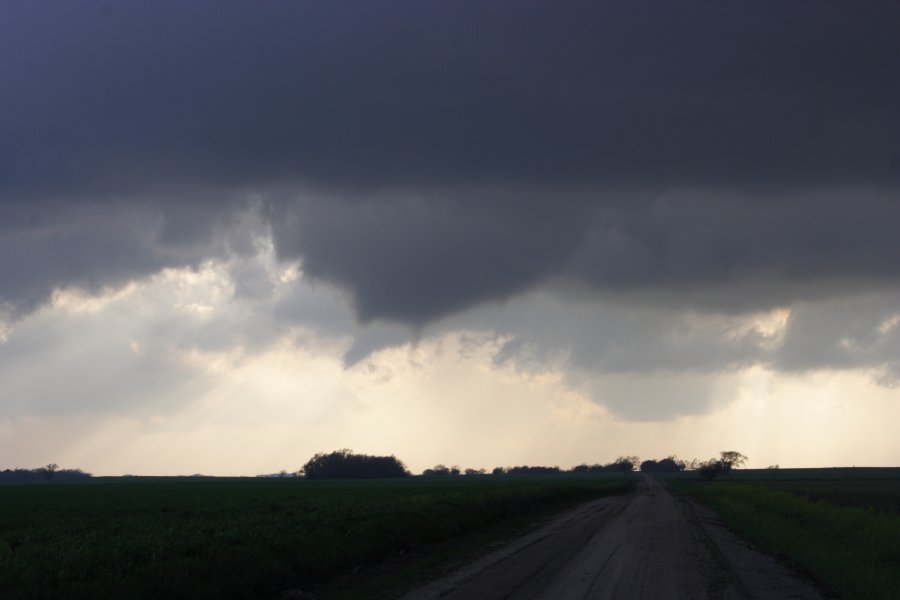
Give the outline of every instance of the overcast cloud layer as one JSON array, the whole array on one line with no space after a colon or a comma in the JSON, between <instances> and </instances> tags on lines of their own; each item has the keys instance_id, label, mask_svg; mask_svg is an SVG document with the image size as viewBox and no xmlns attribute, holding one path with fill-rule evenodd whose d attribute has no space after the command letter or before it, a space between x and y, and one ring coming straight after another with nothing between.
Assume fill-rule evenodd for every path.
<instances>
[{"instance_id":1,"label":"overcast cloud layer","mask_svg":"<svg viewBox=\"0 0 900 600\"><path fill-rule=\"evenodd\" d=\"M355 337L344 360L349 364L424 332L473 327L513 338L496 360L522 360L524 347L544 358L565 354L574 372L707 371L757 364L793 371L818 368L873 368L886 384L897 378L900 253L900 49L896 34L900 6L895 2L648 3L454 2L114 2L104 3L6 2L0 12L0 298L8 319L21 319L68 286L96 292L175 267L198 267L208 260L231 261L235 295L272 297L271 281L240 261L258 256L257 242L270 238L282 264L300 263L305 280L336 288L364 328L328 311L309 313L288 294L271 302L273 318ZM775 343L740 320L780 308L794 309ZM542 309L526 295L538 289L558 299ZM702 326L685 325L684 309L706 316Z\"/></svg>"}]
</instances>

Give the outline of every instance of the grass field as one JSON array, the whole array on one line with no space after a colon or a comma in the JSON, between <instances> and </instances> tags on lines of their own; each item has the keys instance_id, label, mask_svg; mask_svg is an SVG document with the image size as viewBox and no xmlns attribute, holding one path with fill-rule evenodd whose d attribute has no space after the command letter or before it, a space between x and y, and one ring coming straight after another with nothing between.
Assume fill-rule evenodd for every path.
<instances>
[{"instance_id":1,"label":"grass field","mask_svg":"<svg viewBox=\"0 0 900 600\"><path fill-rule=\"evenodd\" d=\"M0 487L0 597L7 598L228 598L271 597L286 589L310 589L356 570L410 553L424 555L431 546L477 532L503 532L503 528L592 497L626 491L634 484L628 479L603 476L463 477L433 480L331 481L312 482L293 479L210 479L102 480L76 484L10 485Z\"/></svg>"},{"instance_id":2,"label":"grass field","mask_svg":"<svg viewBox=\"0 0 900 600\"><path fill-rule=\"evenodd\" d=\"M897 599L900 588L900 512L897 507L900 490L900 470L878 470L876 480L862 470L809 469L790 477L790 473L762 471L746 473L737 472L726 481L709 483L688 479L671 481L672 488L691 495L712 507L731 528L764 549L803 569L842 597L850 599Z\"/></svg>"}]
</instances>

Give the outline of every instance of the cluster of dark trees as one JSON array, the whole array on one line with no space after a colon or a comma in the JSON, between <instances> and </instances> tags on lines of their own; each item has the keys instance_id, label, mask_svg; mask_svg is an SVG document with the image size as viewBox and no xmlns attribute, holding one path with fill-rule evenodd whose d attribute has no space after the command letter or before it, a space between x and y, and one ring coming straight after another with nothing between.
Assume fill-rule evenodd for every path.
<instances>
[{"instance_id":1,"label":"cluster of dark trees","mask_svg":"<svg viewBox=\"0 0 900 600\"><path fill-rule=\"evenodd\" d=\"M739 467L745 463L748 457L736 451L722 451L719 458L713 458L698 464L697 469L701 475L706 479L711 480L720 475L726 475L731 472L733 468Z\"/></svg>"},{"instance_id":2,"label":"cluster of dark trees","mask_svg":"<svg viewBox=\"0 0 900 600\"><path fill-rule=\"evenodd\" d=\"M438 464L432 468L423 470L422 475L427 477L457 476L461 474L460 468L457 466L448 467L442 464ZM466 469L465 473L468 475L473 474L479 474L472 469Z\"/></svg>"},{"instance_id":3,"label":"cluster of dark trees","mask_svg":"<svg viewBox=\"0 0 900 600\"><path fill-rule=\"evenodd\" d=\"M594 464L592 465L582 464L572 468L571 472L578 473L625 472L624 473L630 472L636 469L640 463L638 456L621 456L611 462L604 464Z\"/></svg>"},{"instance_id":4,"label":"cluster of dark trees","mask_svg":"<svg viewBox=\"0 0 900 600\"><path fill-rule=\"evenodd\" d=\"M638 469L646 473L680 472L686 470L696 470L709 479L727 473L745 463L747 457L735 451L723 451L718 458L703 462L695 460L687 462L678 459L673 455L657 460L646 460L642 462L637 456L622 456L606 464L580 464L567 471L558 467L531 466L495 467L490 475L545 475L565 473L629 473ZM297 474L310 479L388 478L407 477L411 475L403 463L394 456L372 456L364 454L356 454L346 448L328 454L319 452L309 460ZM457 466L439 464L422 472L424 477L444 477L485 475L485 469L461 469ZM282 471L279 476L285 477L293 475Z\"/></svg>"},{"instance_id":5,"label":"cluster of dark trees","mask_svg":"<svg viewBox=\"0 0 900 600\"><path fill-rule=\"evenodd\" d=\"M372 456L364 454L354 454L350 449L342 449L329 454L317 453L302 467L301 472L307 479L356 479L409 477L410 473L402 462L393 456Z\"/></svg>"},{"instance_id":6,"label":"cluster of dark trees","mask_svg":"<svg viewBox=\"0 0 900 600\"><path fill-rule=\"evenodd\" d=\"M530 466L496 467L491 471L491 475L525 475L534 474L541 475L565 473L628 473L637 470L646 473L670 473L688 470L697 470L705 477L710 478L727 473L746 462L747 457L735 451L722 451L719 458L702 462L697 460L683 461L672 455L659 459L652 459L641 462L637 456L621 456L611 462L604 464L582 464L566 470L555 467ZM422 472L422 476L451 476L485 474L484 470L466 469L462 472L458 466L448 467L441 464Z\"/></svg>"},{"instance_id":7,"label":"cluster of dark trees","mask_svg":"<svg viewBox=\"0 0 900 600\"><path fill-rule=\"evenodd\" d=\"M640 460L634 456L623 456L610 463L589 465L585 464L579 465L568 471L557 466L528 466L496 467L491 471L490 475L546 475L566 473L626 472L634 471ZM422 475L427 477L440 476L477 475L485 475L485 469L467 469L463 471L457 466L448 467L442 464L423 470Z\"/></svg>"},{"instance_id":8,"label":"cluster of dark trees","mask_svg":"<svg viewBox=\"0 0 900 600\"><path fill-rule=\"evenodd\" d=\"M21 468L0 470L0 483L22 483L39 482L55 480L78 480L90 478L92 475L79 469L60 469L57 464L52 463L42 467L31 469L25 469Z\"/></svg>"},{"instance_id":9,"label":"cluster of dark trees","mask_svg":"<svg viewBox=\"0 0 900 600\"><path fill-rule=\"evenodd\" d=\"M663 459L657 460L645 460L640 465L640 471L648 473L658 473L677 472L684 471L687 465L684 461L678 460L673 454Z\"/></svg>"}]
</instances>

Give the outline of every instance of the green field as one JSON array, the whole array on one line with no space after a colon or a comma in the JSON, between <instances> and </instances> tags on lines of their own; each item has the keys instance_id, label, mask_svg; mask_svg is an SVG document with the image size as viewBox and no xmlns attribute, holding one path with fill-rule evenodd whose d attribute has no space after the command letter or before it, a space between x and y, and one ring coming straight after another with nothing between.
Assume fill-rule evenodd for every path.
<instances>
[{"instance_id":1,"label":"green field","mask_svg":"<svg viewBox=\"0 0 900 600\"><path fill-rule=\"evenodd\" d=\"M467 536L481 545L487 541L486 534L499 536L534 519L592 497L627 491L634 482L618 476L490 477L353 481L307 481L295 479L101 479L85 483L0 486L0 598L232 598L271 597L290 589L311 590L386 561L408 563L406 556L427 557L432 550Z\"/></svg>"},{"instance_id":2,"label":"green field","mask_svg":"<svg viewBox=\"0 0 900 600\"><path fill-rule=\"evenodd\" d=\"M896 599L900 586L900 469L786 469L785 470L736 472L724 480L710 483L687 477L670 481L670 485L677 491L689 494L713 508L726 523L739 534L811 575L832 591L847 599Z\"/></svg>"}]
</instances>

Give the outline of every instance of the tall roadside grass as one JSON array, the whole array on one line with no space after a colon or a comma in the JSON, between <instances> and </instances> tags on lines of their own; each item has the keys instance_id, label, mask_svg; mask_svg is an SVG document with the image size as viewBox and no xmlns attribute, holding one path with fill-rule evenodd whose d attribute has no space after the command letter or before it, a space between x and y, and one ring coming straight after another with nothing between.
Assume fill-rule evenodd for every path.
<instances>
[{"instance_id":1,"label":"tall roadside grass","mask_svg":"<svg viewBox=\"0 0 900 600\"><path fill-rule=\"evenodd\" d=\"M835 504L824 500L813 500L786 492L767 489L763 487L722 482L709 484L697 483L681 483L677 488L688 493L715 510L723 521L746 539L802 568L844 598L861 600L896 599L900 596L900 515Z\"/></svg>"},{"instance_id":2,"label":"tall roadside grass","mask_svg":"<svg viewBox=\"0 0 900 600\"><path fill-rule=\"evenodd\" d=\"M532 477L458 477L436 482L422 479L363 481L243 480L153 480L144 482L114 481L58 485L0 486L0 598L269 598L286 589L307 590L362 568L410 554L428 553L432 545L532 515L543 514L586 499L625 491L633 484L623 478L562 476Z\"/></svg>"}]
</instances>

